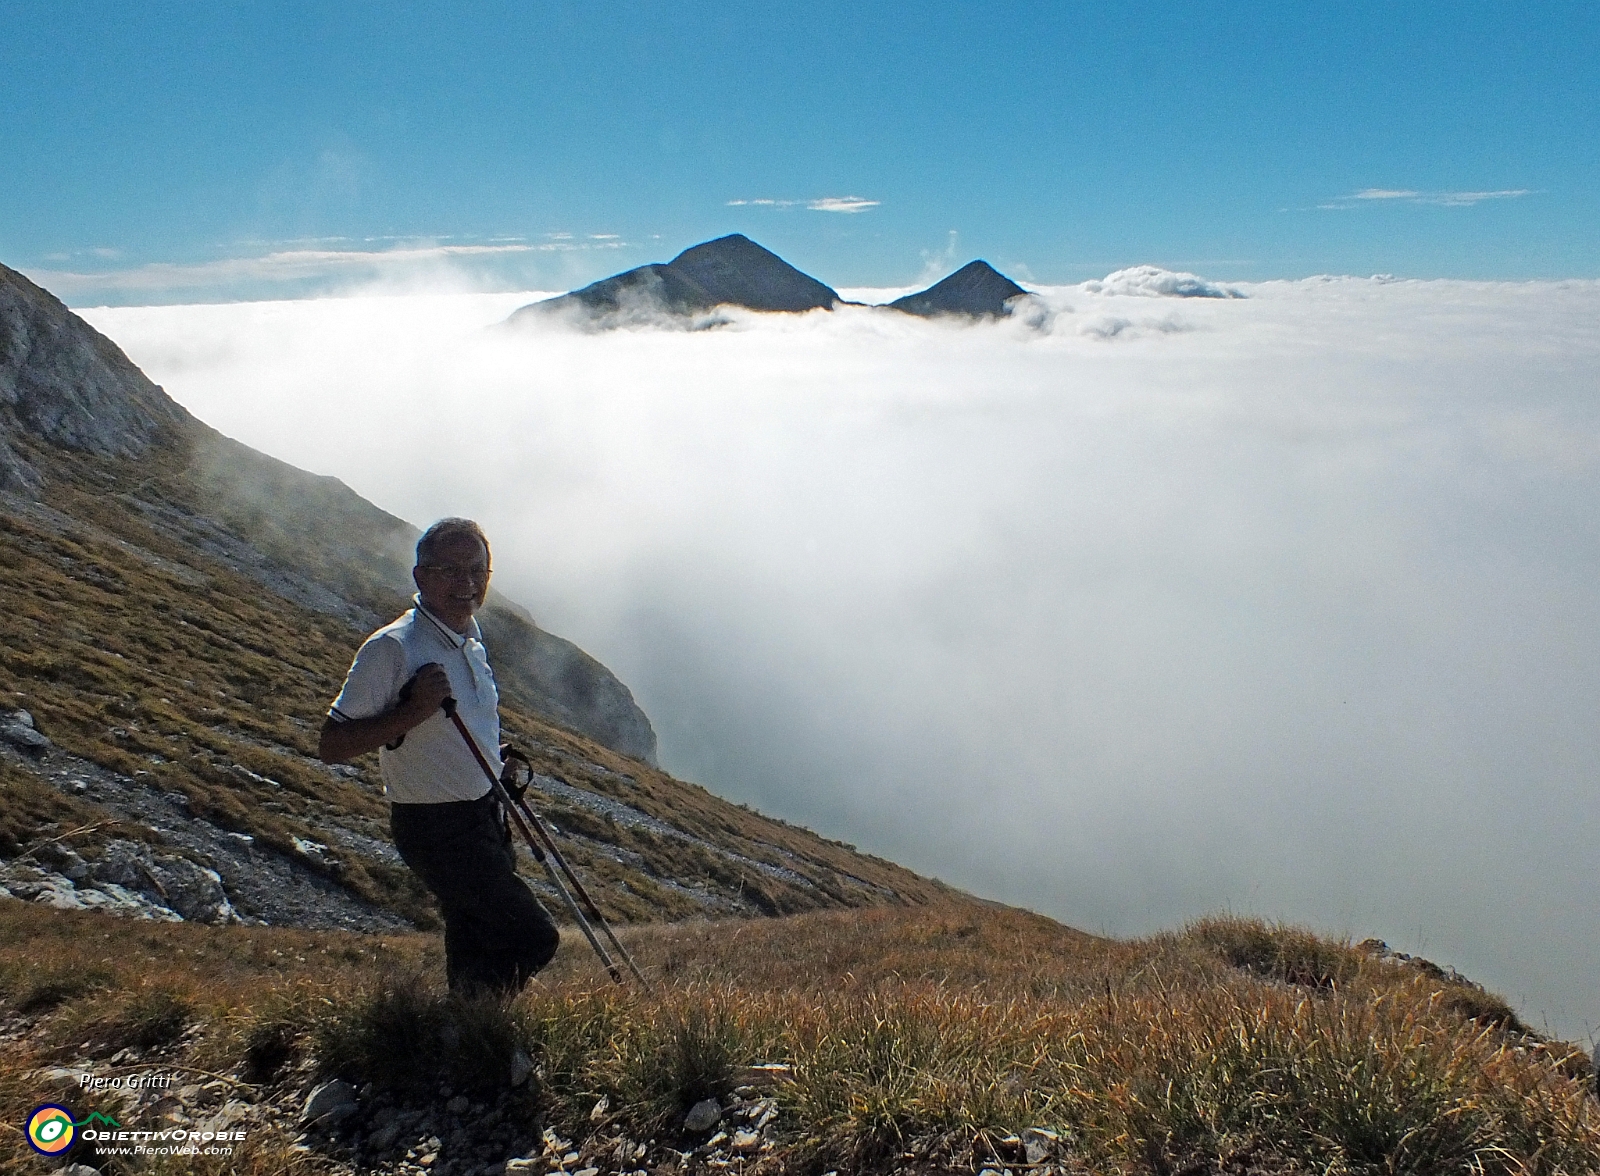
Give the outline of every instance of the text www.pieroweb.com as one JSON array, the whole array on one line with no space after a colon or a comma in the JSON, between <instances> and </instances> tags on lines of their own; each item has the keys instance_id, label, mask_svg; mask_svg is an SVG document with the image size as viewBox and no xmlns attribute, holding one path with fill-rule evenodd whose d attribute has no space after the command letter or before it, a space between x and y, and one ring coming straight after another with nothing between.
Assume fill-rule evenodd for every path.
<instances>
[{"instance_id":1,"label":"text www.pieroweb.com","mask_svg":"<svg viewBox=\"0 0 1600 1176\"><path fill-rule=\"evenodd\" d=\"M231 1156L234 1150L233 1141L243 1141L245 1131L201 1131L174 1129L164 1131L112 1130L98 1131L91 1129L83 1132L81 1138L96 1145L96 1151L102 1156Z\"/></svg>"}]
</instances>

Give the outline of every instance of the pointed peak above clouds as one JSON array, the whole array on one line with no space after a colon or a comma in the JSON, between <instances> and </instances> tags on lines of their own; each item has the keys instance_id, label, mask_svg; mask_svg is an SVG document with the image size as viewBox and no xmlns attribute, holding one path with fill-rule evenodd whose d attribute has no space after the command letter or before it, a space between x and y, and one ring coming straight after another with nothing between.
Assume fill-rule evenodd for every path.
<instances>
[{"instance_id":1,"label":"pointed peak above clouds","mask_svg":"<svg viewBox=\"0 0 1600 1176\"><path fill-rule=\"evenodd\" d=\"M974 260L926 290L905 296L888 304L891 308L922 317L949 315L973 317L1000 317L1010 313L1009 300L1028 294L1025 290L983 260Z\"/></svg>"},{"instance_id":2,"label":"pointed peak above clouds","mask_svg":"<svg viewBox=\"0 0 1600 1176\"><path fill-rule=\"evenodd\" d=\"M803 312L846 304L834 289L803 272L742 234L731 234L687 248L669 262L647 264L601 280L574 291L522 307L511 315L507 323L525 324L554 315L575 319L590 329L649 324L711 326L727 321L709 312L725 305L766 312ZM1029 296L1026 290L982 260L975 260L931 287L887 304L890 308L920 317L1000 318L1011 314L1017 298Z\"/></svg>"},{"instance_id":3,"label":"pointed peak above clouds","mask_svg":"<svg viewBox=\"0 0 1600 1176\"><path fill-rule=\"evenodd\" d=\"M518 309L508 322L525 322L552 314L577 314L596 325L608 326L666 316L687 317L702 314L722 305L768 312L797 312L831 308L841 300L835 291L741 234L732 234L688 248L668 263L652 263L612 276L575 291Z\"/></svg>"},{"instance_id":4,"label":"pointed peak above clouds","mask_svg":"<svg viewBox=\"0 0 1600 1176\"><path fill-rule=\"evenodd\" d=\"M674 258L668 267L701 286L719 302L756 310L798 312L821 308L829 309L841 299L832 288L807 275L768 250L740 234L731 234L690 248Z\"/></svg>"}]
</instances>

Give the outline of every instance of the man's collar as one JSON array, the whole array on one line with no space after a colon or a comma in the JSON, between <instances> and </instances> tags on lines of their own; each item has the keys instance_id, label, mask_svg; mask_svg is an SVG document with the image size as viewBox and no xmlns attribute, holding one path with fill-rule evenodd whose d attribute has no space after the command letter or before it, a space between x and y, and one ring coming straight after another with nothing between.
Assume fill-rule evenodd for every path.
<instances>
[{"instance_id":1,"label":"man's collar","mask_svg":"<svg viewBox=\"0 0 1600 1176\"><path fill-rule=\"evenodd\" d=\"M467 633L463 635L457 632L423 605L419 593L413 594L413 601L417 614L427 619L454 648L460 649L468 639L481 639L481 633L475 618L469 618Z\"/></svg>"}]
</instances>

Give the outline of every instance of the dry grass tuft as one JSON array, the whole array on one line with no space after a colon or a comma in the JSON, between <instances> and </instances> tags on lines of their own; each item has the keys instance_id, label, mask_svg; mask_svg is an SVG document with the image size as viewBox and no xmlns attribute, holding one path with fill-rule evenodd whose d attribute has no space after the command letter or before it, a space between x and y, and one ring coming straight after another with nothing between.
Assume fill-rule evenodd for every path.
<instances>
[{"instance_id":1,"label":"dry grass tuft","mask_svg":"<svg viewBox=\"0 0 1600 1176\"><path fill-rule=\"evenodd\" d=\"M416 1095L444 1084L474 1095L486 1095L509 1085L513 1055L522 1033L508 1005L490 998L459 998L433 990L417 972L387 974L378 984L357 993L350 1002L328 1007L313 1022L316 1054L322 1071Z\"/></svg>"},{"instance_id":2,"label":"dry grass tuft","mask_svg":"<svg viewBox=\"0 0 1600 1176\"><path fill-rule=\"evenodd\" d=\"M75 964L56 964L35 968L12 967L0 976L0 992L17 1011L24 1014L43 1012L106 987L113 975L103 967L85 967Z\"/></svg>"},{"instance_id":3,"label":"dry grass tuft","mask_svg":"<svg viewBox=\"0 0 1600 1176\"><path fill-rule=\"evenodd\" d=\"M166 987L150 987L142 989L125 1001L111 1025L108 1046L145 1052L174 1043L184 1032L195 1012L194 1005L187 997Z\"/></svg>"}]
</instances>

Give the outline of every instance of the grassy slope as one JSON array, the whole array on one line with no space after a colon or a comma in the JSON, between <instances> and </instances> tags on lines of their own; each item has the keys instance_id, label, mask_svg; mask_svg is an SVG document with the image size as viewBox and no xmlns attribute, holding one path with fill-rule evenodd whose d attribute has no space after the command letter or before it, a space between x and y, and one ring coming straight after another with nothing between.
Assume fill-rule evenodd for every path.
<instances>
[{"instance_id":1,"label":"grassy slope","mask_svg":"<svg viewBox=\"0 0 1600 1176\"><path fill-rule=\"evenodd\" d=\"M650 1171L678 1171L679 1117L693 1099L728 1092L740 1063L790 1062L773 1148L745 1166L752 1172L971 1172L989 1162L1018 1168L1016 1132L1042 1127L1059 1134L1057 1172L1579 1173L1600 1165L1600 1123L1581 1054L1513 1032L1505 1005L1466 984L1288 929L1219 920L1144 941L1111 943L1025 913L959 900L929 906L815 913L776 920L635 926L624 933L658 990L650 996L606 985L581 944L567 944L549 971L508 1011L452 1005L415 977L438 974L437 939L139 923L0 903L1 1119L14 1124L44 1094L36 1070L55 1063L106 1070L109 1057L224 1074L241 1097L285 1111L227 1165L196 1160L147 1171L348 1171L354 1132L295 1153L292 1111L316 1074L336 1074L427 1104L441 1078L466 1091L503 1088L508 1044L520 1039L539 1063L540 1083L503 1110L534 1138L546 1124L575 1140L583 1163L605 1164L622 1139L645 1145ZM20 1138L0 1136L0 1165L20 1165ZM480 1045L450 1051L446 1022ZM74 1113L117 1107L74 1095ZM601 1096L611 1112L590 1117Z\"/></svg>"},{"instance_id":2,"label":"grassy slope","mask_svg":"<svg viewBox=\"0 0 1600 1176\"><path fill-rule=\"evenodd\" d=\"M313 760L317 728L362 635L346 621L295 605L147 522L124 487L178 515L203 510L208 488L187 476L182 458L129 465L84 459L66 463L35 455L51 472L42 502L69 522L0 514L0 703L24 707L63 749L187 798L190 813L298 857L293 839L329 840L319 829L334 820L382 838L385 807L371 756L355 779L337 775ZM530 751L537 770L575 787L604 794L723 849L797 872L811 884L771 876L676 838L618 824L580 806L554 800L542 806L571 839L568 853L595 881L591 888L613 917L632 920L693 915L701 904L661 879L691 886L749 912L780 913L824 906L927 901L948 891L893 865L734 805L536 717L509 692L502 712L508 737ZM51 796L49 787L13 768L0 818L0 853L9 855L51 821L101 826L73 842L82 850L109 836L128 836L88 802ZM338 880L367 900L413 916L424 902L406 871L336 848ZM350 586L349 595L381 614L395 615L406 603L367 582Z\"/></svg>"}]
</instances>

